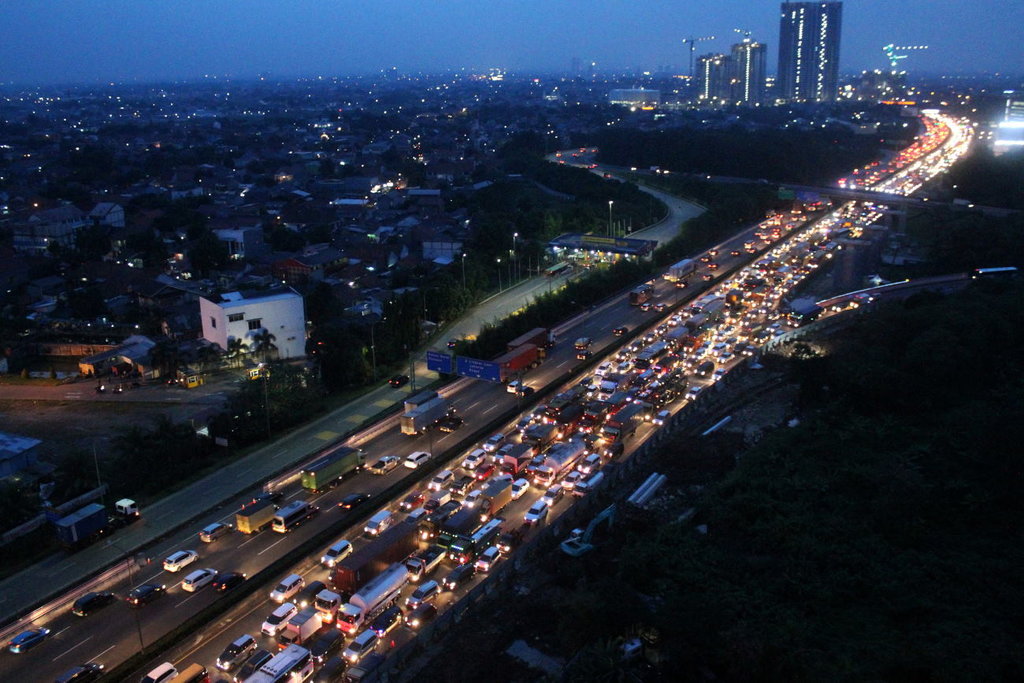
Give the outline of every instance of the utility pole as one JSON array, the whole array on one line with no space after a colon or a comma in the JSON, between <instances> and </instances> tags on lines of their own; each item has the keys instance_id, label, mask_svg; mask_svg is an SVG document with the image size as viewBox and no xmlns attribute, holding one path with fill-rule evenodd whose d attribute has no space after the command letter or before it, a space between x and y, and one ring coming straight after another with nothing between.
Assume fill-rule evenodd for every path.
<instances>
[{"instance_id":1,"label":"utility pole","mask_svg":"<svg viewBox=\"0 0 1024 683\"><path fill-rule=\"evenodd\" d=\"M612 212L613 200L609 200L608 203L609 214L608 221L608 235L612 236L613 232L612 221Z\"/></svg>"}]
</instances>

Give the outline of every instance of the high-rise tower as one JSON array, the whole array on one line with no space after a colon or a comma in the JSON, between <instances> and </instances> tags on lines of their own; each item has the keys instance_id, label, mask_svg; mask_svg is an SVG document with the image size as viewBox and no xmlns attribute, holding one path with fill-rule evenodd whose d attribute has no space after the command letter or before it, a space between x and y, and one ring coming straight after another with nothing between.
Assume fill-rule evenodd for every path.
<instances>
[{"instance_id":1,"label":"high-rise tower","mask_svg":"<svg viewBox=\"0 0 1024 683\"><path fill-rule=\"evenodd\" d=\"M731 71L730 79L731 89L730 98L733 103L751 105L762 103L764 97L766 54L766 46L762 43L755 42L746 37L743 41L732 46L729 66Z\"/></svg>"},{"instance_id":2,"label":"high-rise tower","mask_svg":"<svg viewBox=\"0 0 1024 683\"><path fill-rule=\"evenodd\" d=\"M778 92L783 99L798 101L830 101L836 98L838 90L839 58L842 11L842 3L838 1L821 2L783 2L781 6L778 79Z\"/></svg>"},{"instance_id":3,"label":"high-rise tower","mask_svg":"<svg viewBox=\"0 0 1024 683\"><path fill-rule=\"evenodd\" d=\"M709 53L698 57L696 78L697 82L697 99L702 102L721 104L730 97L729 86L729 58L723 54Z\"/></svg>"}]
</instances>

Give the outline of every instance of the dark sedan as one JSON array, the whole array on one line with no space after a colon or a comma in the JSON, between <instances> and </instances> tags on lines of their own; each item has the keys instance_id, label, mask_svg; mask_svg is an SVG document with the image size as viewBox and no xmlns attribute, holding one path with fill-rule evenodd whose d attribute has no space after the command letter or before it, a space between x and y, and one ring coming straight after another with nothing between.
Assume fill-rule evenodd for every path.
<instances>
[{"instance_id":1,"label":"dark sedan","mask_svg":"<svg viewBox=\"0 0 1024 683\"><path fill-rule=\"evenodd\" d=\"M128 594L127 601L131 606L140 606L158 599L166 594L166 586L155 584L142 584L134 589Z\"/></svg>"},{"instance_id":2,"label":"dark sedan","mask_svg":"<svg viewBox=\"0 0 1024 683\"><path fill-rule=\"evenodd\" d=\"M9 641L8 650L13 653L22 653L38 645L50 634L50 630L46 628L38 628L25 631L17 635Z\"/></svg>"},{"instance_id":3,"label":"dark sedan","mask_svg":"<svg viewBox=\"0 0 1024 683\"><path fill-rule=\"evenodd\" d=\"M77 599L74 603L71 612L77 616L84 617L91 613L100 609L114 602L116 598L112 592L90 592Z\"/></svg>"},{"instance_id":4,"label":"dark sedan","mask_svg":"<svg viewBox=\"0 0 1024 683\"><path fill-rule=\"evenodd\" d=\"M242 584L246 578L246 574L235 572L225 572L218 575L216 579L212 583L213 588L218 591L225 592L234 588Z\"/></svg>"}]
</instances>

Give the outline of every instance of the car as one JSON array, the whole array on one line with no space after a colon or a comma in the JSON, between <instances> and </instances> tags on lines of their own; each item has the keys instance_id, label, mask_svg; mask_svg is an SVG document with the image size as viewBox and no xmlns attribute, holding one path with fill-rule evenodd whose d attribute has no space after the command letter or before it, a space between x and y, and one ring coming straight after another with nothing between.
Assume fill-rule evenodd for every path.
<instances>
[{"instance_id":1,"label":"car","mask_svg":"<svg viewBox=\"0 0 1024 683\"><path fill-rule=\"evenodd\" d=\"M348 541L343 539L336 542L328 548L320 558L321 565L328 568L333 568L336 564L350 555L353 551L353 545Z\"/></svg>"},{"instance_id":2,"label":"car","mask_svg":"<svg viewBox=\"0 0 1024 683\"><path fill-rule=\"evenodd\" d=\"M533 422L533 418L532 415L523 415L517 422L515 426L515 431L521 432L528 428Z\"/></svg>"},{"instance_id":3,"label":"car","mask_svg":"<svg viewBox=\"0 0 1024 683\"><path fill-rule=\"evenodd\" d=\"M448 415L437 421L437 428L441 431L447 433L452 433L461 427L464 423L463 417L456 415Z\"/></svg>"},{"instance_id":4,"label":"car","mask_svg":"<svg viewBox=\"0 0 1024 683\"><path fill-rule=\"evenodd\" d=\"M404 622L406 626L413 630L418 630L422 625L436 617L437 613L437 608L432 602L424 602L406 614L404 618Z\"/></svg>"},{"instance_id":5,"label":"car","mask_svg":"<svg viewBox=\"0 0 1024 683\"><path fill-rule=\"evenodd\" d=\"M496 463L485 463L476 468L474 475L478 481L483 481L489 478L496 470Z\"/></svg>"},{"instance_id":6,"label":"car","mask_svg":"<svg viewBox=\"0 0 1024 683\"><path fill-rule=\"evenodd\" d=\"M96 663L84 663L73 667L65 672L55 679L55 683L91 683L98 680L103 675L104 665Z\"/></svg>"},{"instance_id":7,"label":"car","mask_svg":"<svg viewBox=\"0 0 1024 683\"><path fill-rule=\"evenodd\" d=\"M193 571L184 578L181 584L182 589L190 592L194 592L211 583L217 575L217 570L210 568L206 568Z\"/></svg>"},{"instance_id":8,"label":"car","mask_svg":"<svg viewBox=\"0 0 1024 683\"><path fill-rule=\"evenodd\" d=\"M475 477L467 474L460 477L453 482L449 487L450 492L454 495L464 496L469 491L471 486L476 482Z\"/></svg>"},{"instance_id":9,"label":"car","mask_svg":"<svg viewBox=\"0 0 1024 683\"><path fill-rule=\"evenodd\" d=\"M242 683L246 680L251 677L265 664L273 658L273 653L267 650L260 648L253 652L244 662L235 674L233 680L237 683Z\"/></svg>"},{"instance_id":10,"label":"car","mask_svg":"<svg viewBox=\"0 0 1024 683\"><path fill-rule=\"evenodd\" d=\"M710 273L704 273L702 276L702 280L705 281L710 281L713 279L713 275Z\"/></svg>"},{"instance_id":11,"label":"car","mask_svg":"<svg viewBox=\"0 0 1024 683\"><path fill-rule=\"evenodd\" d=\"M667 410L660 410L652 419L652 423L657 426L661 426L665 424L671 416L671 411Z\"/></svg>"},{"instance_id":12,"label":"car","mask_svg":"<svg viewBox=\"0 0 1024 683\"><path fill-rule=\"evenodd\" d=\"M327 587L325 583L319 580L315 580L308 583L304 589L295 596L292 602L297 605L300 609L304 609L313 603L315 596Z\"/></svg>"},{"instance_id":13,"label":"car","mask_svg":"<svg viewBox=\"0 0 1024 683\"><path fill-rule=\"evenodd\" d=\"M564 477L561 483L562 488L565 490L572 490L578 482L584 478L584 474L578 470L574 470Z\"/></svg>"},{"instance_id":14,"label":"car","mask_svg":"<svg viewBox=\"0 0 1024 683\"><path fill-rule=\"evenodd\" d=\"M502 433L498 433L491 436L482 444L481 448L487 452L492 453L498 450L505 440L506 436Z\"/></svg>"},{"instance_id":15,"label":"car","mask_svg":"<svg viewBox=\"0 0 1024 683\"><path fill-rule=\"evenodd\" d=\"M238 572L225 572L218 575L212 583L213 588L220 592L226 592L240 586L246 579L246 574Z\"/></svg>"},{"instance_id":16,"label":"car","mask_svg":"<svg viewBox=\"0 0 1024 683\"><path fill-rule=\"evenodd\" d=\"M663 303L664 302L659 302L654 305L654 309L658 312L664 312L667 308L667 304Z\"/></svg>"},{"instance_id":17,"label":"car","mask_svg":"<svg viewBox=\"0 0 1024 683\"><path fill-rule=\"evenodd\" d=\"M382 475L386 474L396 468L400 463L400 457L388 455L382 457L367 468L371 474Z\"/></svg>"},{"instance_id":18,"label":"car","mask_svg":"<svg viewBox=\"0 0 1024 683\"><path fill-rule=\"evenodd\" d=\"M338 629L334 628L330 628L321 633L309 647L310 653L315 662L318 664L322 663L328 658L339 651L344 640L344 633Z\"/></svg>"},{"instance_id":19,"label":"car","mask_svg":"<svg viewBox=\"0 0 1024 683\"><path fill-rule=\"evenodd\" d=\"M452 338L447 341L447 347L450 349L455 349L459 341L458 339Z\"/></svg>"},{"instance_id":20,"label":"car","mask_svg":"<svg viewBox=\"0 0 1024 683\"><path fill-rule=\"evenodd\" d=\"M355 665L366 655L375 650L378 641L378 637L376 632L368 628L362 632L353 639L345 650L342 655L351 665Z\"/></svg>"},{"instance_id":21,"label":"car","mask_svg":"<svg viewBox=\"0 0 1024 683\"><path fill-rule=\"evenodd\" d=\"M444 589L449 591L453 591L460 585L470 580L475 574L476 570L474 564L468 563L456 567L442 580L441 584Z\"/></svg>"},{"instance_id":22,"label":"car","mask_svg":"<svg viewBox=\"0 0 1024 683\"><path fill-rule=\"evenodd\" d=\"M299 612L299 608L293 602L285 602L277 607L265 620L261 627L261 633L272 638L276 636L279 629Z\"/></svg>"},{"instance_id":23,"label":"car","mask_svg":"<svg viewBox=\"0 0 1024 683\"><path fill-rule=\"evenodd\" d=\"M538 525L545 521L548 513L549 506L542 500L537 500L524 515L524 523L528 525Z\"/></svg>"},{"instance_id":24,"label":"car","mask_svg":"<svg viewBox=\"0 0 1024 683\"><path fill-rule=\"evenodd\" d=\"M430 460L431 454L425 451L415 451L408 456L407 456L403 463L405 467L412 469L416 468Z\"/></svg>"},{"instance_id":25,"label":"car","mask_svg":"<svg viewBox=\"0 0 1024 683\"><path fill-rule=\"evenodd\" d=\"M22 653L40 644L52 632L47 628L39 628L24 631L13 637L8 644L8 650L13 653Z\"/></svg>"},{"instance_id":26,"label":"car","mask_svg":"<svg viewBox=\"0 0 1024 683\"><path fill-rule=\"evenodd\" d=\"M690 400L695 400L702 391L703 387L699 385L693 385L687 390L686 398Z\"/></svg>"},{"instance_id":27,"label":"car","mask_svg":"<svg viewBox=\"0 0 1024 683\"><path fill-rule=\"evenodd\" d=\"M403 386L409 382L409 377L406 375L402 375L401 374L392 376L389 380L389 384L394 388L398 388Z\"/></svg>"},{"instance_id":28,"label":"car","mask_svg":"<svg viewBox=\"0 0 1024 683\"><path fill-rule=\"evenodd\" d=\"M731 256L736 257L741 255L741 253L739 249L733 249L729 251L730 255Z\"/></svg>"},{"instance_id":29,"label":"car","mask_svg":"<svg viewBox=\"0 0 1024 683\"><path fill-rule=\"evenodd\" d=\"M514 481L512 487L511 494L512 500L517 500L520 498L529 490L530 484L528 480L524 478L521 478Z\"/></svg>"},{"instance_id":30,"label":"car","mask_svg":"<svg viewBox=\"0 0 1024 683\"><path fill-rule=\"evenodd\" d=\"M164 683L177 677L179 672L170 662L164 662L152 670L142 679L141 683Z\"/></svg>"},{"instance_id":31,"label":"car","mask_svg":"<svg viewBox=\"0 0 1024 683\"><path fill-rule=\"evenodd\" d=\"M98 592L90 592L77 599L73 604L72 613L80 617L84 617L114 602L117 598L113 593L104 591Z\"/></svg>"},{"instance_id":32,"label":"car","mask_svg":"<svg viewBox=\"0 0 1024 683\"><path fill-rule=\"evenodd\" d=\"M454 473L452 470L446 469L435 475L428 484L428 490L433 491L439 491L448 487L454 479Z\"/></svg>"},{"instance_id":33,"label":"car","mask_svg":"<svg viewBox=\"0 0 1024 683\"><path fill-rule=\"evenodd\" d=\"M481 553L476 560L475 565L476 571L486 573L501 559L502 553L500 549L496 546L490 546Z\"/></svg>"},{"instance_id":34,"label":"car","mask_svg":"<svg viewBox=\"0 0 1024 683\"><path fill-rule=\"evenodd\" d=\"M215 522L204 527L199 533L199 537L202 542L210 543L227 534L234 528L228 524L219 522Z\"/></svg>"},{"instance_id":35,"label":"car","mask_svg":"<svg viewBox=\"0 0 1024 683\"><path fill-rule=\"evenodd\" d=\"M520 398L525 398L534 394L536 390L534 387L526 386L521 386L516 392L516 396ZM590 352L588 350L588 358Z\"/></svg>"},{"instance_id":36,"label":"car","mask_svg":"<svg viewBox=\"0 0 1024 683\"><path fill-rule=\"evenodd\" d=\"M715 370L712 376L712 380L717 382L725 376L728 372L727 368L720 367Z\"/></svg>"},{"instance_id":37,"label":"car","mask_svg":"<svg viewBox=\"0 0 1024 683\"><path fill-rule=\"evenodd\" d=\"M640 310L644 312L649 312L652 308L652 304L649 302L645 302L641 304L640 305Z\"/></svg>"},{"instance_id":38,"label":"car","mask_svg":"<svg viewBox=\"0 0 1024 683\"><path fill-rule=\"evenodd\" d=\"M257 642L251 635L243 634L227 645L217 659L216 664L217 668L224 671L229 671L238 667L257 649Z\"/></svg>"},{"instance_id":39,"label":"car","mask_svg":"<svg viewBox=\"0 0 1024 683\"><path fill-rule=\"evenodd\" d=\"M505 554L509 553L521 544L523 537L523 533L521 529L510 529L500 535L496 544Z\"/></svg>"},{"instance_id":40,"label":"car","mask_svg":"<svg viewBox=\"0 0 1024 683\"><path fill-rule=\"evenodd\" d=\"M475 489L465 496L463 503L463 507L473 508L483 495L483 489Z\"/></svg>"},{"instance_id":41,"label":"car","mask_svg":"<svg viewBox=\"0 0 1024 683\"><path fill-rule=\"evenodd\" d=\"M352 509L371 499L370 493L358 492L356 493L348 494L339 502L338 507L345 509Z\"/></svg>"},{"instance_id":42,"label":"car","mask_svg":"<svg viewBox=\"0 0 1024 683\"><path fill-rule=\"evenodd\" d=\"M428 580L417 587L409 597L405 601L406 606L411 609L415 609L424 603L434 601L440 593L441 588L437 581L433 580Z\"/></svg>"},{"instance_id":43,"label":"car","mask_svg":"<svg viewBox=\"0 0 1024 683\"><path fill-rule=\"evenodd\" d=\"M719 268L719 264L714 262L712 263L708 263L706 267L710 270L715 270Z\"/></svg>"},{"instance_id":44,"label":"car","mask_svg":"<svg viewBox=\"0 0 1024 683\"><path fill-rule=\"evenodd\" d=\"M405 512L409 512L421 506L425 502L427 495L424 491L417 491L407 495L399 504L400 509Z\"/></svg>"},{"instance_id":45,"label":"car","mask_svg":"<svg viewBox=\"0 0 1024 683\"><path fill-rule=\"evenodd\" d=\"M192 550L176 551L166 558L163 563L164 570L171 572L177 572L181 570L199 559L198 553Z\"/></svg>"},{"instance_id":46,"label":"car","mask_svg":"<svg viewBox=\"0 0 1024 683\"><path fill-rule=\"evenodd\" d=\"M564 488L559 484L555 484L547 489L541 498L541 501L545 503L549 507L554 506L556 502L562 498L564 494Z\"/></svg>"},{"instance_id":47,"label":"car","mask_svg":"<svg viewBox=\"0 0 1024 683\"><path fill-rule=\"evenodd\" d=\"M401 624L402 618L402 609L397 605L393 605L387 609L375 618L370 627L374 631L377 633L378 638L382 638L394 628Z\"/></svg>"},{"instance_id":48,"label":"car","mask_svg":"<svg viewBox=\"0 0 1024 683\"><path fill-rule=\"evenodd\" d=\"M269 597L271 600L280 604L288 600L297 593L303 589L305 585L305 581L302 576L293 573L287 576L270 592Z\"/></svg>"},{"instance_id":49,"label":"car","mask_svg":"<svg viewBox=\"0 0 1024 683\"><path fill-rule=\"evenodd\" d=\"M346 661L339 655L335 655L326 660L323 665L311 680L314 683L336 683L343 680L343 675L348 665Z\"/></svg>"},{"instance_id":50,"label":"car","mask_svg":"<svg viewBox=\"0 0 1024 683\"><path fill-rule=\"evenodd\" d=\"M707 263L711 261L711 255L707 254L705 254L701 256L699 260L703 263Z\"/></svg>"},{"instance_id":51,"label":"car","mask_svg":"<svg viewBox=\"0 0 1024 683\"><path fill-rule=\"evenodd\" d=\"M166 585L146 583L135 588L128 593L127 600L129 606L138 607L158 599L166 594Z\"/></svg>"},{"instance_id":52,"label":"car","mask_svg":"<svg viewBox=\"0 0 1024 683\"><path fill-rule=\"evenodd\" d=\"M614 336L623 336L629 332L629 328L625 326L621 326L615 327L612 331Z\"/></svg>"}]
</instances>

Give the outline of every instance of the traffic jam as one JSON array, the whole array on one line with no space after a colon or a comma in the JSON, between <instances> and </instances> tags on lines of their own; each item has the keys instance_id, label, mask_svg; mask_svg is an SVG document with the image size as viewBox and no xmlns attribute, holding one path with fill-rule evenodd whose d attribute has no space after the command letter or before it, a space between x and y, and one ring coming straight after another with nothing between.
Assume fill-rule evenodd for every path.
<instances>
[{"instance_id":1,"label":"traffic jam","mask_svg":"<svg viewBox=\"0 0 1024 683\"><path fill-rule=\"evenodd\" d=\"M593 364L593 371L567 385L499 431L459 455L390 506L371 512L359 526L299 563L249 609L201 646L192 647L179 664L164 662L151 669L143 682L206 680L218 669L225 680L261 682L283 680L361 680L378 668L390 650L402 645L509 559L515 550L574 503L607 485L603 469L613 460L625 458L653 432L741 365L754 366L761 347L800 322L783 312L784 298L842 248L833 239L875 221L881 214L849 202L827 213L819 205L771 215L757 226L751 239L728 253L757 259L722 278L717 249L673 265L662 275L669 288L641 285L628 294L629 302L652 316L640 331L618 326L611 332L631 339L612 354L597 358L589 337L561 341L574 347L576 360ZM170 553L161 564L166 573L182 579L169 587L164 579L135 585L125 600L136 609L169 594L184 598L209 586L216 592L229 591L246 580L246 574L205 568L197 550L185 549ZM318 499L287 502L270 495L250 501L230 523L211 523L199 532L201 544L213 544L223 537L267 529L285 535L319 514ZM434 456L428 451L386 455L365 463L361 449L345 448L303 469L303 490L316 491L348 474L374 478L425 466ZM48 628L18 634L8 648L20 654L48 637ZM104 671L99 663L74 666L62 680L97 680ZM114 600L108 592L84 595L75 607L87 614ZM372 498L369 493L350 493L336 504L341 509L356 509ZM715 282L691 302L677 304L699 280Z\"/></svg>"}]
</instances>

